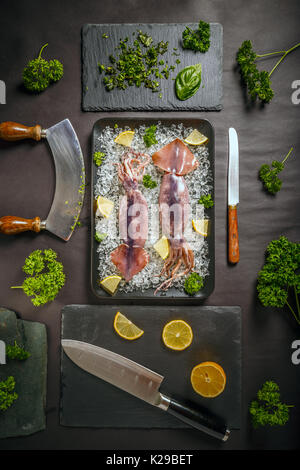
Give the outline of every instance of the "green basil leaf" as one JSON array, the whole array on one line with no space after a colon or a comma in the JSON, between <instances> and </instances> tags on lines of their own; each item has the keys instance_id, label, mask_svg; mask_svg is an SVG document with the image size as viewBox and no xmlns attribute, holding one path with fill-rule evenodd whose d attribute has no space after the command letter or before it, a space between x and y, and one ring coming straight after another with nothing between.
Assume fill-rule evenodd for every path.
<instances>
[{"instance_id":1,"label":"green basil leaf","mask_svg":"<svg viewBox=\"0 0 300 470\"><path fill-rule=\"evenodd\" d=\"M178 73L175 83L176 94L179 100L186 100L191 97L196 93L200 86L201 82L201 63L197 64L186 67Z\"/></svg>"}]
</instances>

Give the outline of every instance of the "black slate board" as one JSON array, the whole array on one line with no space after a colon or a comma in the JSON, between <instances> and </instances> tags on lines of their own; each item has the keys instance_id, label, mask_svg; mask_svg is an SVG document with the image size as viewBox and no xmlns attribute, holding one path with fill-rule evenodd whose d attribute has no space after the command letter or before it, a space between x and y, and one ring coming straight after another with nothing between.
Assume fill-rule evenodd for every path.
<instances>
[{"instance_id":1,"label":"black slate board","mask_svg":"<svg viewBox=\"0 0 300 470\"><path fill-rule=\"evenodd\" d=\"M0 381L6 380L8 376L14 376L16 384L15 390L18 395L18 398L11 407L4 412L0 412L0 438L29 435L45 429L46 425L45 409L46 399L47 365L47 338L45 325L37 322L25 321L19 318L15 312L0 307L0 339L6 344L14 345L15 340L19 346L23 347L31 354L30 357L23 361L12 360L6 359L6 364L0 365Z\"/></svg>"},{"instance_id":2,"label":"black slate board","mask_svg":"<svg viewBox=\"0 0 300 470\"><path fill-rule=\"evenodd\" d=\"M91 161L91 274L91 282L93 293L99 298L103 300L107 303L126 303L131 302L142 303L149 302L152 304L184 304L197 305L210 295L214 291L215 277L215 206L206 210L206 216L210 221L210 227L206 242L208 246L209 265L208 274L204 279L204 285L202 289L194 295L190 296L184 292L172 286L165 292L154 296L154 289L149 289L142 291L135 291L130 293L126 293L119 290L112 296L104 291L99 284L100 279L99 274L99 264L101 268L101 260L97 251L98 244L95 240L95 220L94 205L95 197L94 190L97 178L97 167ZM129 126L132 130L141 125L149 126L155 124L159 121L165 126L169 127L173 124L177 125L181 123L187 128L189 127L197 129L209 138L206 145L208 149L211 177L211 194L214 201L215 189L215 134L213 126L208 120L195 117L173 118L166 118L161 115L156 118L135 118L120 117L115 119L107 118L100 119L94 124L92 138L92 153L103 150L99 144L99 137L103 131L107 126L112 127L116 124L120 128L124 129ZM101 273L101 278L105 277L105 273Z\"/></svg>"},{"instance_id":3,"label":"black slate board","mask_svg":"<svg viewBox=\"0 0 300 470\"><path fill-rule=\"evenodd\" d=\"M180 397L205 407L225 420L231 429L240 429L241 414L241 307L160 307L159 309L148 306L111 306L69 305L62 309L61 339L74 339L94 344L108 349L125 356L165 376L160 390L166 394ZM60 423L65 426L115 428L187 428L185 424L168 414L87 373L75 365L62 350L61 361L61 392ZM190 383L190 373L194 365L207 360L214 361L222 365L227 377L227 384L223 393L214 399L203 398L194 392ZM161 339L162 327L169 321L176 318L184 319L191 325L194 335L192 345L184 351L173 351L166 348ZM145 331L144 335L136 341L127 341L118 336L113 329L113 319L117 311L121 311Z\"/></svg>"},{"instance_id":4,"label":"black slate board","mask_svg":"<svg viewBox=\"0 0 300 470\"><path fill-rule=\"evenodd\" d=\"M182 33L186 26L197 30L198 24L191 23L189 24L85 24L82 29L82 107L84 111L160 111L164 110L171 111L216 111L222 109L222 100L223 92L222 83L223 61L223 29L220 23L211 23L211 44L209 49L205 54L183 49L181 43ZM130 41L136 37L131 34L140 29L153 37L154 42L169 41L168 51L161 58L170 65L175 65L175 69L170 75L168 79L161 79L161 86L162 98L157 94L142 86L137 90L135 86L129 87L125 90L115 89L107 93L103 81L103 74L99 73L98 63L109 65L109 54L117 55L115 49L119 44L120 39L128 37ZM173 80L179 71L185 67L198 63L202 63L202 82L200 88L194 96L185 101L181 101L176 97ZM180 56L173 55L173 48L177 48ZM109 38L103 39L102 34L107 34ZM180 64L176 64L176 59L181 60Z\"/></svg>"}]
</instances>

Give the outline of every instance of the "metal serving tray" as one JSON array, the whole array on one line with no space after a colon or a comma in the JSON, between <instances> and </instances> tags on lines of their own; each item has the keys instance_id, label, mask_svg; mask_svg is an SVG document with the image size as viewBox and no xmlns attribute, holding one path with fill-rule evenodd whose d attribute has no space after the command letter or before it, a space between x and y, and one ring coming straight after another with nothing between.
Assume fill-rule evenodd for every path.
<instances>
[{"instance_id":1,"label":"metal serving tray","mask_svg":"<svg viewBox=\"0 0 300 470\"><path fill-rule=\"evenodd\" d=\"M92 161L91 166L91 280L92 290L97 297L105 301L105 303L122 303L126 304L131 303L140 304L149 303L153 304L172 305L186 304L195 305L200 304L202 300L208 297L212 292L214 288L215 272L215 214L214 207L205 211L210 220L210 229L207 238L209 258L209 275L204 278L204 284L203 289L194 296L190 296L172 287L163 295L154 295L154 289L149 289L143 292L138 291L130 293L118 291L112 296L105 292L99 284L99 275L98 271L99 259L97 252L97 243L94 238L95 230L95 198L94 191L97 173L95 164ZM214 200L215 176L215 149L214 128L207 119L191 118L166 117L158 116L156 118L150 117L142 118L138 117L130 118L126 117L106 118L99 119L94 125L92 135L92 159L93 161L93 154L97 149L97 139L106 126L112 127L116 124L121 128L127 126L134 130L134 128L143 124L147 127L159 122L166 126L182 123L186 127L196 128L209 138L207 145L209 152L210 167L212 179L211 185L212 189L211 193Z\"/></svg>"}]
</instances>

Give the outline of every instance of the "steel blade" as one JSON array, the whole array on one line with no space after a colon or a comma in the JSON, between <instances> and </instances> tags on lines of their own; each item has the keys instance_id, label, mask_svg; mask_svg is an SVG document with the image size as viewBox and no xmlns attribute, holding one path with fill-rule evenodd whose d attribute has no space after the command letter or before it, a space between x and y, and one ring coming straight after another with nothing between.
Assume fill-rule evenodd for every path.
<instances>
[{"instance_id":1,"label":"steel blade","mask_svg":"<svg viewBox=\"0 0 300 470\"><path fill-rule=\"evenodd\" d=\"M228 205L233 206L239 203L239 156L238 137L235 129L231 128L229 130L229 154L228 177Z\"/></svg>"},{"instance_id":2,"label":"steel blade","mask_svg":"<svg viewBox=\"0 0 300 470\"><path fill-rule=\"evenodd\" d=\"M153 405L157 405L161 402L161 397L158 390L164 377L137 363L113 352L94 345L79 341L66 339L61 342L64 350L68 357L77 365L91 374Z\"/></svg>"},{"instance_id":3,"label":"steel blade","mask_svg":"<svg viewBox=\"0 0 300 470\"><path fill-rule=\"evenodd\" d=\"M75 227L83 204L85 183L85 174L84 161L79 141L75 132L69 120L66 119L46 130L46 138L51 149L55 164L56 180L56 187L53 202L44 227L49 231L66 241L70 238Z\"/></svg>"}]
</instances>

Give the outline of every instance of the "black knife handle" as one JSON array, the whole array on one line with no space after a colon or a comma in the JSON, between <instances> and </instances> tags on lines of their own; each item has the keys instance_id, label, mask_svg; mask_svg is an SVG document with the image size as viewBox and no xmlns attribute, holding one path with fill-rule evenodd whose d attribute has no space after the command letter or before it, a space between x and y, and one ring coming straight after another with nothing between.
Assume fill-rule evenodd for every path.
<instances>
[{"instance_id":1,"label":"black knife handle","mask_svg":"<svg viewBox=\"0 0 300 470\"><path fill-rule=\"evenodd\" d=\"M177 418L195 428L203 432L223 441L227 440L230 432L225 423L224 423L217 417L206 410L202 409L197 405L197 408L192 405L188 403L184 404L169 397L169 405L166 411Z\"/></svg>"}]
</instances>

